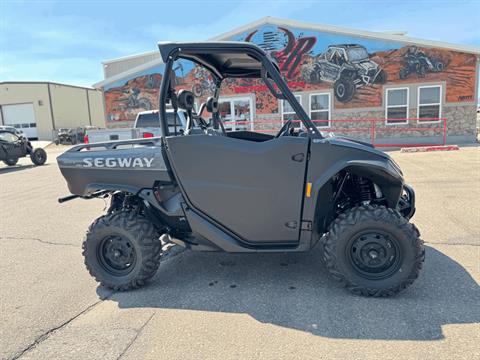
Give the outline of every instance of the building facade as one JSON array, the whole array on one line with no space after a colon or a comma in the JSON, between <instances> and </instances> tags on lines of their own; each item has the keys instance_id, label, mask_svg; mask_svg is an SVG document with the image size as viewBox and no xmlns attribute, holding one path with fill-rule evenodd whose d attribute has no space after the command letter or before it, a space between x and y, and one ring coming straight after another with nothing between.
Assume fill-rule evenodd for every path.
<instances>
[{"instance_id":1,"label":"building facade","mask_svg":"<svg viewBox=\"0 0 480 360\"><path fill-rule=\"evenodd\" d=\"M21 129L30 139L53 140L53 131L61 128L73 128L91 125L105 127L105 117L102 92L97 89L47 82L0 82L0 125L11 125Z\"/></svg>"},{"instance_id":2,"label":"building facade","mask_svg":"<svg viewBox=\"0 0 480 360\"><path fill-rule=\"evenodd\" d=\"M410 38L402 34L371 32L319 25L304 24L293 21L265 18L212 39L254 42L268 52L277 62L289 86L312 119L320 129L379 142L396 143L441 142L443 137L450 142L473 142L476 137L476 112L480 49L471 47ZM107 126L131 126L138 111L157 108L158 92L163 72L163 65L157 51L104 62L105 79L94 86L103 89ZM246 81L231 81L222 85L220 104L222 116L225 121L246 123L248 128L257 130L276 131L286 119L295 119L290 106L270 95L267 89L256 80ZM207 76L202 75L196 67L185 66L175 73L181 88L189 88L199 97L208 92L212 85Z\"/></svg>"}]
</instances>

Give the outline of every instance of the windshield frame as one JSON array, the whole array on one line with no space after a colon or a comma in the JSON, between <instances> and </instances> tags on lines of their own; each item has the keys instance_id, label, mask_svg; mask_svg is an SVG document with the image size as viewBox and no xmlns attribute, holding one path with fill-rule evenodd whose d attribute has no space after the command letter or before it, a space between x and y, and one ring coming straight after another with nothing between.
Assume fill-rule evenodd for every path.
<instances>
[{"instance_id":1,"label":"windshield frame","mask_svg":"<svg viewBox=\"0 0 480 360\"><path fill-rule=\"evenodd\" d=\"M274 83L281 93L284 100L288 101L305 127L307 133L313 137L321 139L323 137L320 133L294 95L283 78L279 70L269 58L265 52L253 44L247 43L236 43L227 49L225 44L217 44L210 42L207 49L202 50L198 44L193 43L177 44L173 48L171 43L163 45L159 44L160 51L166 62L160 89L159 104L160 121L162 132L162 139L170 135L169 129L166 123L167 98L172 90L171 84L173 64L178 59L185 59L195 62L211 71L213 77L216 83L216 88L214 98L217 102L219 97L221 82L225 79L230 77L235 78L234 76L223 77L213 64L198 61L190 55L182 56L182 50L187 49L186 53L193 48L196 52L200 53L204 52L233 54L231 53L247 54L256 59L261 63L262 69ZM166 54L162 51L170 47L170 53ZM270 92L277 97L275 93L270 88Z\"/></svg>"},{"instance_id":2,"label":"windshield frame","mask_svg":"<svg viewBox=\"0 0 480 360\"><path fill-rule=\"evenodd\" d=\"M352 47L346 49L346 53L349 61L356 62L367 60L369 60L369 56L368 52L365 48L361 47ZM358 52L359 50L363 52L366 56L361 58L352 58L352 52Z\"/></svg>"}]
</instances>

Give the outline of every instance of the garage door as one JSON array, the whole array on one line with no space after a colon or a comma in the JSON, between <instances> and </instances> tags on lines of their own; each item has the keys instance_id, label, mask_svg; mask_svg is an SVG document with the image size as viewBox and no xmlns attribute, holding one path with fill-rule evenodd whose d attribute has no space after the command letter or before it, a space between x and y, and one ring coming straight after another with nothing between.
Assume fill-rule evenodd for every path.
<instances>
[{"instance_id":1,"label":"garage door","mask_svg":"<svg viewBox=\"0 0 480 360\"><path fill-rule=\"evenodd\" d=\"M9 125L22 130L29 139L38 139L37 126L35 118L33 103L26 103L24 104L6 105L2 106L2 108L4 119L4 124Z\"/></svg>"}]
</instances>

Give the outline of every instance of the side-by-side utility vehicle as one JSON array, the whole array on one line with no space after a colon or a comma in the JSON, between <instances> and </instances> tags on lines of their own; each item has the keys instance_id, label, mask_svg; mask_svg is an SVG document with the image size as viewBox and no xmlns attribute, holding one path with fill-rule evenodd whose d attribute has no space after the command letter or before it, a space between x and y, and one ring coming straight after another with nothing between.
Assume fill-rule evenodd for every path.
<instances>
[{"instance_id":1,"label":"side-by-side utility vehicle","mask_svg":"<svg viewBox=\"0 0 480 360\"><path fill-rule=\"evenodd\" d=\"M187 247L194 251L219 251L239 253L309 251L319 242L326 266L333 277L355 293L370 296L388 296L403 290L417 278L424 259L424 251L417 228L409 221L415 211L415 197L413 189L405 183L401 170L391 157L363 142L332 136L326 137L319 132L288 87L275 63L263 50L251 43L233 42L206 42L202 43L160 43L159 48L165 67L159 98L160 137L74 146L58 158L58 164L72 194L60 199L60 202L80 197L86 199L110 197L110 205L106 213L92 223L87 232L83 247L86 267L94 278L104 286L119 290L127 290L141 286L157 272L162 255L162 245L169 242ZM275 135L251 131L226 131L219 114L219 101L221 82L229 78L255 78L263 83L277 99L288 102L304 126L299 128L287 120ZM195 97L188 86L183 90L172 80L175 61L189 61L208 70L216 85L214 94L201 105L199 111L194 112ZM180 132L168 125L167 106L187 114L186 128ZM204 111L210 112L208 122L201 116Z\"/></svg>"},{"instance_id":2,"label":"side-by-side utility vehicle","mask_svg":"<svg viewBox=\"0 0 480 360\"><path fill-rule=\"evenodd\" d=\"M3 161L7 166L15 166L20 158L29 156L33 164L39 166L44 164L47 159L47 155L44 149L40 148L33 148L32 144L27 138L6 130L0 130L0 161Z\"/></svg>"}]
</instances>

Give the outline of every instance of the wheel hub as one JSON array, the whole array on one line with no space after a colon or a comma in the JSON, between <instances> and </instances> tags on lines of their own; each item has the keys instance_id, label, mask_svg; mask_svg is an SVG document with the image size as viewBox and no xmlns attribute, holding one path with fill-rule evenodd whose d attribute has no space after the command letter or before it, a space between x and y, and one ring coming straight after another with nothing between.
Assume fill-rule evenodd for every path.
<instances>
[{"instance_id":1,"label":"wheel hub","mask_svg":"<svg viewBox=\"0 0 480 360\"><path fill-rule=\"evenodd\" d=\"M99 246L98 257L100 262L106 271L114 275L119 276L126 275L131 271L136 260L136 252L130 241L122 236L110 236L105 238Z\"/></svg>"},{"instance_id":2,"label":"wheel hub","mask_svg":"<svg viewBox=\"0 0 480 360\"><path fill-rule=\"evenodd\" d=\"M350 257L351 263L356 270L368 277L381 278L389 275L396 270L396 266L398 262L399 254L399 250L395 239L391 238L388 234L373 232L368 232L356 237L352 242L350 248Z\"/></svg>"}]
</instances>

